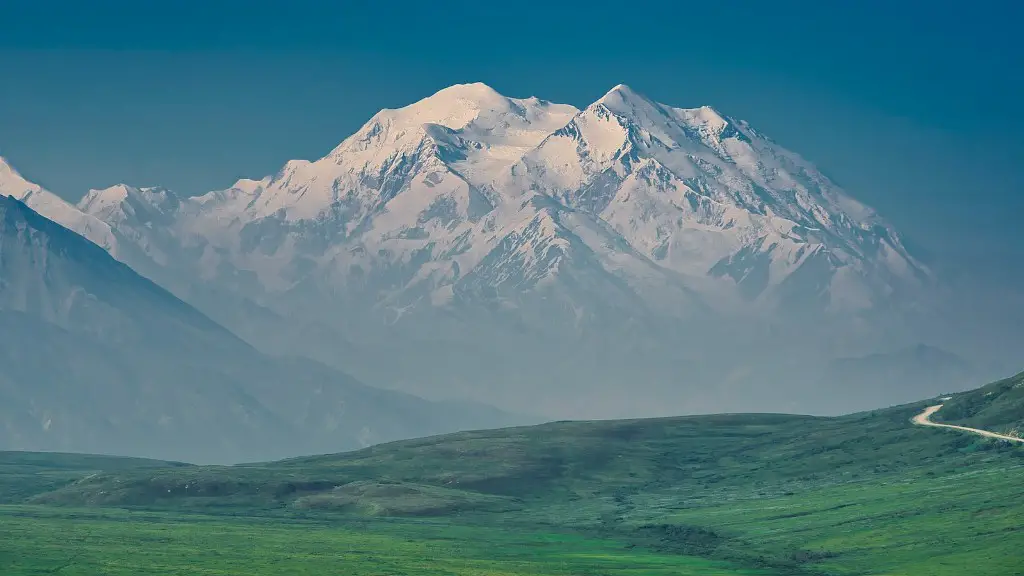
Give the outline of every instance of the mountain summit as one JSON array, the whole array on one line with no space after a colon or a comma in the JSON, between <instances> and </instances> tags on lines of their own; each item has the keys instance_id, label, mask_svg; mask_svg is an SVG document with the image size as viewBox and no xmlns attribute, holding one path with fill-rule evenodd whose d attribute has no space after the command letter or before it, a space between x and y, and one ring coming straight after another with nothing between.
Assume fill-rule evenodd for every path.
<instances>
[{"instance_id":1,"label":"mountain summit","mask_svg":"<svg viewBox=\"0 0 1024 576\"><path fill-rule=\"evenodd\" d=\"M929 269L908 251L894 228L799 157L740 121L709 107L679 108L657 103L621 84L584 109L534 98L509 98L480 83L450 86L404 108L381 111L321 159L288 161L277 173L193 198L178 198L166 190L123 187L89 193L76 211L109 227L121 247L112 253L264 349L310 356L350 368L363 379L434 397L456 396L496 402L513 409L581 417L761 408L775 397L752 377L753 366L772 367L785 380L795 369L794 350L823 358L915 336L898 332L903 311L917 308L934 280ZM85 234L90 226L64 218L70 227ZM737 395L721 382L752 392ZM623 391L627 381L643 393Z\"/></svg>"}]
</instances>

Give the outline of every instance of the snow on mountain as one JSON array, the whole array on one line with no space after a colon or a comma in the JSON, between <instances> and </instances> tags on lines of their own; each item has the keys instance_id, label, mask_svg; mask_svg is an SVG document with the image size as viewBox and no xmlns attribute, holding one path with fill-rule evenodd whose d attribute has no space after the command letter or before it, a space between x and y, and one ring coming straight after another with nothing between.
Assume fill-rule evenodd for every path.
<instances>
[{"instance_id":1,"label":"snow on mountain","mask_svg":"<svg viewBox=\"0 0 1024 576\"><path fill-rule=\"evenodd\" d=\"M506 98L483 84L456 85L404 108L379 112L357 132L324 157L314 162L299 160L290 161L274 176L259 182L241 181L232 188L233 194L213 193L202 200L204 204L246 198L244 211L249 220L280 215L287 221L309 220L322 217L339 208L349 211L356 200L366 201L368 210L388 203L405 187L413 184L412 177L433 174L430 178L415 184L437 190L425 196L439 196L441 191L481 186L491 181L494 175L567 121L578 111L572 106L553 104L533 98L523 100ZM357 214L347 214L350 232Z\"/></svg>"},{"instance_id":2,"label":"snow on mountain","mask_svg":"<svg viewBox=\"0 0 1024 576\"><path fill-rule=\"evenodd\" d=\"M34 210L83 236L116 256L118 245L109 225L101 219L82 212L69 203L38 185L23 178L4 158L0 156L0 196L12 197L24 203Z\"/></svg>"},{"instance_id":3,"label":"snow on mountain","mask_svg":"<svg viewBox=\"0 0 1024 576\"><path fill-rule=\"evenodd\" d=\"M128 221L141 224L167 225L173 222L180 204L179 198L169 191L161 188L137 188L120 184L109 188L100 190L91 190L75 205L79 210L110 223L120 223Z\"/></svg>"},{"instance_id":4,"label":"snow on mountain","mask_svg":"<svg viewBox=\"0 0 1024 576\"><path fill-rule=\"evenodd\" d=\"M747 298L759 297L771 287L781 285L814 260L824 261L832 271L828 296L831 307L870 308L872 303L867 284L915 283L928 272L903 247L895 233L869 209L852 199L796 155L783 150L742 123L725 117L709 107L690 109L671 108L651 101L620 84L512 166L498 187L540 190L569 206L601 217L642 253L670 269L696 276L729 277Z\"/></svg>"},{"instance_id":5,"label":"snow on mountain","mask_svg":"<svg viewBox=\"0 0 1024 576\"><path fill-rule=\"evenodd\" d=\"M896 233L868 208L855 201L796 155L784 150L743 123L728 118L708 107L681 109L654 103L621 84L583 111L537 99L508 99L482 84L452 86L405 108L382 111L327 155L316 161L290 161L275 175L190 200L179 209L178 235L203 250L201 275L212 281L227 268L255 273L260 289L281 294L319 274L324 281L353 288L352 277L367 271L389 278L385 287L360 277L358 286L373 285L369 299L448 302L465 276L478 285L483 273L471 273L477 265L501 263L508 269L489 273L495 290L515 276L532 286L533 263L546 261L539 252L524 258L492 253L496 250L528 251L569 245L551 238L567 232L565 227L539 224L544 217L538 205L558 204L555 212L602 230L590 243L577 236L577 245L593 253L603 269L644 291L636 273L659 285L682 283L728 309L748 300L771 306L807 293L794 284L815 284L815 296L827 310L869 309L893 291L917 283L928 271L904 249ZM539 219L529 233L546 236L544 241L522 242L522 226Z\"/></svg>"},{"instance_id":6,"label":"snow on mountain","mask_svg":"<svg viewBox=\"0 0 1024 576\"><path fill-rule=\"evenodd\" d=\"M584 110L532 98L512 100L479 83L452 86L405 108L381 111L321 160L290 160L278 173L260 180L240 180L232 188L184 200L164 189L121 186L91 191L74 208L6 168L4 189L35 202L42 212L103 245L115 248L117 235L133 246L122 258L142 270L158 267L188 268L190 275L215 283L244 275L248 293L285 293L313 277L352 290L372 285L365 300L448 303L461 289L458 283L479 284L484 272L471 274L477 265L501 263L508 269L487 276L504 287L532 285L533 263L546 261L541 253L522 258L493 252L514 246L519 251L570 245L567 239L523 242L521 227L537 220L530 233L551 236L570 234L565 226L539 225L551 200L562 220L590 221L594 245L577 236L574 245L591 253L604 271L620 277L635 290L681 283L703 295L708 304L733 311L738 306L773 307L812 296L825 310L868 310L895 292L916 285L929 272L906 251L894 229L802 160L749 127L708 107L685 109L659 105L621 84ZM389 278L385 286L354 276L365 271Z\"/></svg>"},{"instance_id":7,"label":"snow on mountain","mask_svg":"<svg viewBox=\"0 0 1024 576\"><path fill-rule=\"evenodd\" d=\"M76 208L88 217L93 217L107 224L114 235L122 238L131 248L124 248L125 254L120 257L126 260L139 260L131 257L131 251L140 250L155 263L162 266L168 265L171 257L168 253L177 252L180 248L172 232L180 215L182 202L174 193L158 187L140 188L120 184L105 189L91 190L77 203Z\"/></svg>"}]
</instances>

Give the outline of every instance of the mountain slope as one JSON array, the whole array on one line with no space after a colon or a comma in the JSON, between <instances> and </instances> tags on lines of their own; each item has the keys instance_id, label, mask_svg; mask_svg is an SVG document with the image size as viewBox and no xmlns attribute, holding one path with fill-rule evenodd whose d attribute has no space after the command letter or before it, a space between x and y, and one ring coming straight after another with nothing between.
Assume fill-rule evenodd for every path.
<instances>
[{"instance_id":1,"label":"mountain slope","mask_svg":"<svg viewBox=\"0 0 1024 576\"><path fill-rule=\"evenodd\" d=\"M307 360L269 359L185 303L110 257L104 250L10 198L0 197L0 413L3 423L0 445L7 449L78 451L158 457L188 461L225 462L306 453L502 422L504 415L430 403L408 395L369 388L345 375Z\"/></svg>"},{"instance_id":2,"label":"mountain slope","mask_svg":"<svg viewBox=\"0 0 1024 576\"><path fill-rule=\"evenodd\" d=\"M778 147L742 122L727 118L710 108L683 109L657 104L620 84L514 165L501 187L542 190L569 205L600 216L635 247L672 270L731 280L745 299L766 298L771 287L785 290L787 284L797 284L802 270L823 266L819 296L826 309L869 308L896 283L912 286L929 272L906 251L894 230L868 208L855 201L797 156Z\"/></svg>"}]
</instances>

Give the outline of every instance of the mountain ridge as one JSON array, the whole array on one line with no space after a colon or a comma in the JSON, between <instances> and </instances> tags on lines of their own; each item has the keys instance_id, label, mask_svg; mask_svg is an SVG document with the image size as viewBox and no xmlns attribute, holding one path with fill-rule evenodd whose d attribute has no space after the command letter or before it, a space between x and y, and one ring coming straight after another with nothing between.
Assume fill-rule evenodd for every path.
<instances>
[{"instance_id":1,"label":"mountain ridge","mask_svg":"<svg viewBox=\"0 0 1024 576\"><path fill-rule=\"evenodd\" d=\"M11 197L21 201L38 212L46 214L46 217L68 227L113 254L117 252L117 244L109 225L98 219L79 210L70 203L42 187L25 179L4 157L0 156L0 196Z\"/></svg>"}]
</instances>

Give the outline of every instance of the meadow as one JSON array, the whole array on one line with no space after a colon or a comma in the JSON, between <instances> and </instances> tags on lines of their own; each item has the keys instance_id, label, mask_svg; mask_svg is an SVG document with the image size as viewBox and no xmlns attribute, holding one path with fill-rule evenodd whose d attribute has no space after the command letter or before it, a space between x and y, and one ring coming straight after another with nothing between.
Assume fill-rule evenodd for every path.
<instances>
[{"instance_id":1,"label":"meadow","mask_svg":"<svg viewBox=\"0 0 1024 576\"><path fill-rule=\"evenodd\" d=\"M227 518L193 515L115 511L57 511L35 507L4 507L0 513L0 573L7 575L60 574L70 576L159 574L164 575L353 575L443 575L506 576L591 574L622 575L751 575L765 573L702 558L637 550L618 542L556 532L526 532L495 527L467 526L438 521L315 522L290 519Z\"/></svg>"}]
</instances>

